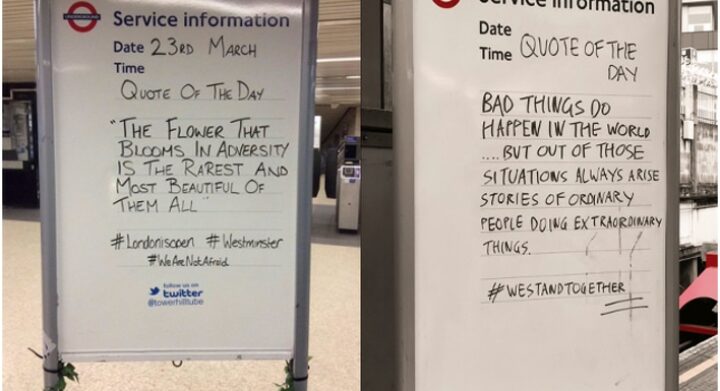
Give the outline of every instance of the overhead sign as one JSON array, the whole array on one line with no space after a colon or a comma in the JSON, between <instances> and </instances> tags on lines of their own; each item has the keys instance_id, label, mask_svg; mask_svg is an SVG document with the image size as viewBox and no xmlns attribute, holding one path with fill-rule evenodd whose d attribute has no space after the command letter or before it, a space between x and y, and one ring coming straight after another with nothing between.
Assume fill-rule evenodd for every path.
<instances>
[{"instance_id":1,"label":"overhead sign","mask_svg":"<svg viewBox=\"0 0 720 391\"><path fill-rule=\"evenodd\" d=\"M59 352L65 361L102 360L292 358L296 317L296 263L300 247L310 245L298 242L299 187L303 179L303 158L309 155L311 138L300 135L307 113L302 112L301 73L303 48L303 0L223 2L85 1L51 1L51 40L54 120Z\"/></svg>"},{"instance_id":2,"label":"overhead sign","mask_svg":"<svg viewBox=\"0 0 720 391\"><path fill-rule=\"evenodd\" d=\"M665 1L583 1L422 0L412 3L412 72L414 139L414 207L415 387L416 391L474 389L513 390L662 390L666 382L666 333L666 307L675 310L676 301L666 302L666 234L676 200L667 200L668 186L678 186L666 168L668 143L676 142L676 128L668 134L668 42L669 4ZM404 115L402 104L396 115Z\"/></svg>"}]
</instances>

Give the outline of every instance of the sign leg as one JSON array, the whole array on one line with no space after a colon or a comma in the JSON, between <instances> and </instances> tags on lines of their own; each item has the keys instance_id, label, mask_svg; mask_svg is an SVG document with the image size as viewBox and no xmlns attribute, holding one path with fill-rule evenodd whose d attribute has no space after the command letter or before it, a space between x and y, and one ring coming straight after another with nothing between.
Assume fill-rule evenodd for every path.
<instances>
[{"instance_id":1,"label":"sign leg","mask_svg":"<svg viewBox=\"0 0 720 391\"><path fill-rule=\"evenodd\" d=\"M309 353L308 349L309 327L310 273L310 237L312 217L312 170L313 158L312 149L313 143L314 105L317 41L318 0L305 0L303 4L304 17L303 22L303 44L308 46L303 49L301 89L301 111L299 168L300 166L298 193L298 218L296 290L296 312L294 358L292 364L292 371L294 379L294 386L296 391L307 391Z\"/></svg>"},{"instance_id":2,"label":"sign leg","mask_svg":"<svg viewBox=\"0 0 720 391\"><path fill-rule=\"evenodd\" d=\"M52 82L50 28L50 23L37 23L37 27L38 103L40 186L42 266L43 324L43 357L44 385L45 389L55 386L58 380L58 335L56 258L55 239L55 206L54 165L54 146L52 100ZM50 21L50 3L46 1L38 1L36 9L36 20Z\"/></svg>"}]
</instances>

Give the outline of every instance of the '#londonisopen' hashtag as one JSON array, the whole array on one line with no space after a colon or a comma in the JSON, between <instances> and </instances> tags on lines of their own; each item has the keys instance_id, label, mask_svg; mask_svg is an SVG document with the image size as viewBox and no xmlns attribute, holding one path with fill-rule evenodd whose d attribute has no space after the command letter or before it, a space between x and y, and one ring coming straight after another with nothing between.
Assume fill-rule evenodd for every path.
<instances>
[{"instance_id":1,"label":"'#londonisopen' hashtag","mask_svg":"<svg viewBox=\"0 0 720 391\"><path fill-rule=\"evenodd\" d=\"M120 233L119 233L112 239L111 240L111 247L113 247L117 250L120 249L121 245L123 244L125 240L123 235Z\"/></svg>"}]
</instances>

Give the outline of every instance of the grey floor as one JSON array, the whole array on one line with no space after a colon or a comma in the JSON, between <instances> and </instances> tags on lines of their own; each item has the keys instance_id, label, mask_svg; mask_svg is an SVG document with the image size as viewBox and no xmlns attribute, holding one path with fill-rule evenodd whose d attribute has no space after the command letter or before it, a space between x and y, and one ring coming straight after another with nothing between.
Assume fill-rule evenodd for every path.
<instances>
[{"instance_id":1,"label":"grey floor","mask_svg":"<svg viewBox=\"0 0 720 391\"><path fill-rule=\"evenodd\" d=\"M680 391L713 391L718 390L718 369L717 365L718 353L718 337L715 336L681 353L679 359Z\"/></svg>"},{"instance_id":2,"label":"grey floor","mask_svg":"<svg viewBox=\"0 0 720 391\"><path fill-rule=\"evenodd\" d=\"M311 356L309 386L312 391L351 391L360 389L360 240L357 234L337 233L334 228L334 200L319 198L314 200L313 217L311 296L310 351ZM42 390L42 362L29 351L29 347L41 352L40 229L38 210L4 208L3 216L3 389L10 391ZM273 384L284 381L283 363L275 361L248 361L244 362L187 362L177 370L169 362L81 363L76 364L81 383L69 385L67 391L131 390L136 391L168 390L249 391L274 391L279 388Z\"/></svg>"}]
</instances>

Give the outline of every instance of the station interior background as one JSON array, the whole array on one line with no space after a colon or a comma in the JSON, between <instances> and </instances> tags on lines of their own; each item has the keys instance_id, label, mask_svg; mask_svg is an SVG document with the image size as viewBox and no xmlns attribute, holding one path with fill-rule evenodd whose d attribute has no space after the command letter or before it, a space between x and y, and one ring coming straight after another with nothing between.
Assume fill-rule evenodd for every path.
<instances>
[{"instance_id":1,"label":"station interior background","mask_svg":"<svg viewBox=\"0 0 720 391\"><path fill-rule=\"evenodd\" d=\"M338 148L347 136L360 136L360 0L320 0L319 12L316 99L316 159L316 195L313 200L310 348L311 362L310 389L327 391L360 389L360 239L357 230L337 230L336 193L324 190L335 184L337 172L325 173L336 169ZM42 389L42 362L27 349L42 350L40 263L40 232L38 188L38 132L36 118L34 0L2 0L3 55L3 330L3 388L10 390ZM123 389L146 390L277 390L275 383L282 383L285 378L283 361L247 361L243 362L187 362L178 370L168 362L140 363L78 363L81 382L70 386L72 390L114 390Z\"/></svg>"}]
</instances>

